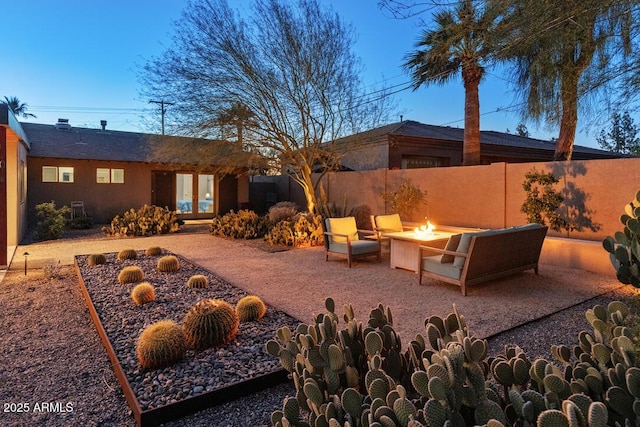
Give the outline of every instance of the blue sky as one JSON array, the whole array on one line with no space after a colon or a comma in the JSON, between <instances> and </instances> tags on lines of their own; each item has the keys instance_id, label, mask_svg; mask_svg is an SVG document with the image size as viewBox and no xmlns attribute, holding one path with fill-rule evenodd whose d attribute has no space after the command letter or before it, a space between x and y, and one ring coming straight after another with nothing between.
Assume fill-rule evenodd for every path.
<instances>
[{"instance_id":1,"label":"blue sky","mask_svg":"<svg viewBox=\"0 0 640 427\"><path fill-rule=\"evenodd\" d=\"M0 69L0 96L17 96L38 117L27 121L54 124L59 117L68 118L73 126L98 127L102 119L107 120L109 128L118 130L147 131L142 118L152 106L139 95L138 73L141 66L154 55L159 55L170 42L173 26L186 2L182 0L104 0L22 0L3 3L2 9L3 24L0 28L2 44L3 65ZM395 20L377 8L377 0L320 0L330 5L348 22L352 24L359 38L353 50L360 58L365 69L363 80L373 91L383 80L390 86L409 82L409 77L401 67L405 54L412 50L421 31L417 20ZM463 127L464 94L460 78L445 86L424 87L415 92L410 89L396 95L398 106L404 118L429 124ZM514 132L520 120L516 113L494 112L515 103L505 77L494 70L480 86L481 129ZM548 139L558 132L526 123L533 138ZM597 147L594 136L580 132L575 143ZM230 4L245 8L249 0L230 0Z\"/></svg>"}]
</instances>

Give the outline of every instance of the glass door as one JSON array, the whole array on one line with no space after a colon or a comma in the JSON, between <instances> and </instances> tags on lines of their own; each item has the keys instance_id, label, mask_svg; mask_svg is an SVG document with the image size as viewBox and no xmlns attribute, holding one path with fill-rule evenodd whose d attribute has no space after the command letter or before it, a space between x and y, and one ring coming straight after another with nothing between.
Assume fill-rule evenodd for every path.
<instances>
[{"instance_id":1,"label":"glass door","mask_svg":"<svg viewBox=\"0 0 640 427\"><path fill-rule=\"evenodd\" d=\"M189 214L193 213L193 174L181 173L176 173L176 213L181 214Z\"/></svg>"},{"instance_id":2,"label":"glass door","mask_svg":"<svg viewBox=\"0 0 640 427\"><path fill-rule=\"evenodd\" d=\"M198 213L214 213L214 175L208 174L198 174Z\"/></svg>"}]
</instances>

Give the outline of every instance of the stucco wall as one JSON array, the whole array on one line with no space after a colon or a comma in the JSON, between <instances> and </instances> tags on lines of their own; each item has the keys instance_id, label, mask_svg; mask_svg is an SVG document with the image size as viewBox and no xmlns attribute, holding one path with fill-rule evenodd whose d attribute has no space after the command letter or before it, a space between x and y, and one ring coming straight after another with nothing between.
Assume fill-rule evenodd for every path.
<instances>
[{"instance_id":1,"label":"stucco wall","mask_svg":"<svg viewBox=\"0 0 640 427\"><path fill-rule=\"evenodd\" d=\"M342 205L346 193L349 207L360 203L367 203L375 214L387 212L380 196L383 192L397 189L402 180L406 179L427 193L427 204L418 209L410 220L423 220L426 215L435 223L470 227L495 228L526 223L526 216L519 210L526 197L522 187L526 173L534 168L541 171L552 171L560 180L555 189L562 192L565 198L564 209L569 209L571 218L580 220L584 227L583 231L561 232L550 232L550 236L567 237L598 241L622 228L619 219L625 206L635 195L640 188L640 159L613 159L564 162L546 162L513 164L499 163L481 166L402 170L385 170L329 173L324 181L329 200Z\"/></svg>"}]
</instances>

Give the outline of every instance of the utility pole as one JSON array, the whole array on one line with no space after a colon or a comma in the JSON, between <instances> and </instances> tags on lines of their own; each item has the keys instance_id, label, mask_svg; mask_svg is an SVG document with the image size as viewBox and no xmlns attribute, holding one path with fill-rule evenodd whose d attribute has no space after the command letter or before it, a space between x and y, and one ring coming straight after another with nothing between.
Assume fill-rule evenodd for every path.
<instances>
[{"instance_id":1,"label":"utility pole","mask_svg":"<svg viewBox=\"0 0 640 427\"><path fill-rule=\"evenodd\" d=\"M165 105L174 105L174 103L166 102L162 100L159 101L151 100L148 102L158 104L161 106L161 116L162 132L162 136L166 135L165 134L165 124L164 126L165 121L164 119L166 111Z\"/></svg>"}]
</instances>

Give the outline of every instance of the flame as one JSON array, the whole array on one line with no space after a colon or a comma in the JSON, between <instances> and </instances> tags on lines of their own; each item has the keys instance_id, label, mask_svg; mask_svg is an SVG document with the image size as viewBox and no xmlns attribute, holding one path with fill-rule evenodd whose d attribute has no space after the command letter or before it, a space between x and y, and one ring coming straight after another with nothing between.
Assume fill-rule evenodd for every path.
<instances>
[{"instance_id":1,"label":"flame","mask_svg":"<svg viewBox=\"0 0 640 427\"><path fill-rule=\"evenodd\" d=\"M435 227L431 222L427 221L427 225L423 225L418 228L414 229L415 234L419 235L420 236L426 236L433 235L434 233Z\"/></svg>"}]
</instances>

